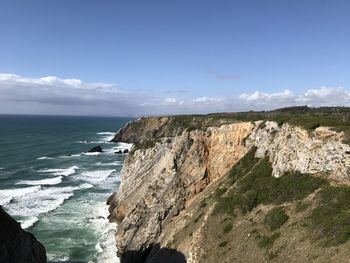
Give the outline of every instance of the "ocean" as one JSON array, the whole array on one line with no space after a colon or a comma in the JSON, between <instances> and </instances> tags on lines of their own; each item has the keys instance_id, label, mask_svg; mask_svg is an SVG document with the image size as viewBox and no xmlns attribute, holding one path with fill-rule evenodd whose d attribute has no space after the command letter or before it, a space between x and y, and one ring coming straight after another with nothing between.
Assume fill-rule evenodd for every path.
<instances>
[{"instance_id":1,"label":"ocean","mask_svg":"<svg viewBox=\"0 0 350 263\"><path fill-rule=\"evenodd\" d=\"M117 261L114 237L115 224L108 223L108 209L106 202L107 197L118 189L122 165L126 154L115 154L117 150L130 148L131 145L122 143L109 143L115 132L132 119L128 118L88 117L30 116L20 116L0 115L0 205L12 216L21 223L21 227L34 234L39 241L45 246L49 261L115 262ZM103 153L85 153L96 145L102 145Z\"/></svg>"}]
</instances>

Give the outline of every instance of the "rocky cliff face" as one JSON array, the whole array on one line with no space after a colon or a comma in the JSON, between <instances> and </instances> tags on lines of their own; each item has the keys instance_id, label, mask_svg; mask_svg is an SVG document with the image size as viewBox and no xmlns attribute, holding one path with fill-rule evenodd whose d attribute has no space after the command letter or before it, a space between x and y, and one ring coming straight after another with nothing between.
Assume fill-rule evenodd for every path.
<instances>
[{"instance_id":1,"label":"rocky cliff face","mask_svg":"<svg viewBox=\"0 0 350 263\"><path fill-rule=\"evenodd\" d=\"M326 178L333 184L350 185L350 146L341 142L343 134L321 127L312 132L286 124L280 126L275 122L245 122L217 125L192 130L172 125L171 119L164 117L160 118L142 118L128 125L117 133L113 141L120 141L136 143L135 148L125 161L121 177L121 184L118 192L109 198L110 212L110 220L118 222L118 228L116 234L117 248L123 262L160 262L160 249L173 249L172 255L179 252L187 262L204 262L197 252L205 247L201 242L208 242L208 236L205 240L202 228L206 226L206 222L215 206L209 207L206 213L201 212L202 224L192 231L190 237L175 238L188 226L188 218L192 216L203 201L220 188L220 184L231 169L251 148L256 148L255 156L259 158L267 157L272 164L272 176L279 177L289 171L296 171Z\"/></svg>"},{"instance_id":2,"label":"rocky cliff face","mask_svg":"<svg viewBox=\"0 0 350 263\"><path fill-rule=\"evenodd\" d=\"M37 241L33 235L29 233L24 231L17 222L13 219L0 207L0 262L5 263L42 263L46 262L46 253L45 249L42 244Z\"/></svg>"}]
</instances>

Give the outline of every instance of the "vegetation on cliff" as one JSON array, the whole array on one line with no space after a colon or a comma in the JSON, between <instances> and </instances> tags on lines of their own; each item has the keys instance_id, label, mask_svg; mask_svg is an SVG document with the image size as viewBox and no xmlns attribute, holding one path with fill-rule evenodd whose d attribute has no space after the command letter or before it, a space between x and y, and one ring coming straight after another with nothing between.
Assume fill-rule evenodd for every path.
<instances>
[{"instance_id":1,"label":"vegetation on cliff","mask_svg":"<svg viewBox=\"0 0 350 263\"><path fill-rule=\"evenodd\" d=\"M287 258L291 259L296 257L295 251L304 251L305 255L297 255L298 260L314 261L332 258L336 255L340 262L346 258L350 236L350 187L330 185L326 179L314 175L304 174L297 172L289 172L278 178L272 176L271 164L266 157L261 159L255 157L255 148L252 148L231 170L228 174L218 182L210 186L201 193L199 198L195 200L187 210L191 212L192 216L185 226L175 237L169 245L175 249L186 237L193 240L195 233L201 232L202 241L197 241L202 247L200 260L208 262L214 262L219 259L223 261L242 258L247 261L256 262L260 260L277 261ZM205 252L211 248L210 253ZM251 255L246 254L247 249Z\"/></svg>"}]
</instances>

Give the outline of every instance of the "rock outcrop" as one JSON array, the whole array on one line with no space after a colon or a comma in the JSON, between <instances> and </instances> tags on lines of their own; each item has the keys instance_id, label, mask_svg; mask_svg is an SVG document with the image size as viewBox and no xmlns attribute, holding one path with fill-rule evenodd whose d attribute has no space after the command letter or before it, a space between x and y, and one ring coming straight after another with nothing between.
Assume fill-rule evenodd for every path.
<instances>
[{"instance_id":1,"label":"rock outcrop","mask_svg":"<svg viewBox=\"0 0 350 263\"><path fill-rule=\"evenodd\" d=\"M42 263L46 262L46 252L44 246L39 242L36 239L31 233L26 232L21 228L19 223L12 218L0 207L0 262L5 263Z\"/></svg>"},{"instance_id":2,"label":"rock outcrop","mask_svg":"<svg viewBox=\"0 0 350 263\"><path fill-rule=\"evenodd\" d=\"M325 177L335 184L350 185L350 146L342 143L342 134L334 132L327 128L321 127L312 132L285 123L281 127L275 122L269 121L243 122L219 125L202 129L190 129L174 126L168 117L142 118L128 125L117 133L113 140L127 142L136 144L125 161L121 176L121 184L117 193L111 196L108 201L110 214L110 220L118 223L116 238L118 252L121 257L128 255L133 251L137 251L138 260L128 258L121 262L146 262L155 244L159 244L162 248L166 247L176 234L179 224L183 227L184 221L175 219L192 213L188 209L194 201L201 196L201 192L221 179L252 147L256 147L256 157L262 158L267 156L272 164L273 176L279 177L288 171L297 171ZM180 252L184 255L188 262L201 262L193 258L190 246L182 244ZM147 140L152 140L152 144L142 144ZM162 262L155 259L150 262Z\"/></svg>"},{"instance_id":3,"label":"rock outcrop","mask_svg":"<svg viewBox=\"0 0 350 263\"><path fill-rule=\"evenodd\" d=\"M102 152L103 151L101 146L95 146L88 151L89 153L98 152Z\"/></svg>"}]
</instances>

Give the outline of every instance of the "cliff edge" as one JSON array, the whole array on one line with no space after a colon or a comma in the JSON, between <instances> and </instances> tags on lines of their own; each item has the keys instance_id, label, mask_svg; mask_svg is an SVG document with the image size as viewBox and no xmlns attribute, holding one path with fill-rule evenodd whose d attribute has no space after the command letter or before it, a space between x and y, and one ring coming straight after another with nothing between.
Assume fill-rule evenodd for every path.
<instances>
[{"instance_id":1,"label":"cliff edge","mask_svg":"<svg viewBox=\"0 0 350 263\"><path fill-rule=\"evenodd\" d=\"M121 141L134 143L133 149L125 161L122 172L120 189L108 199L111 220L118 223L116 238L118 252L123 262L164 262L164 256L177 262L252 262L279 261L287 258L294 262L322 262L328 257L343 262L349 246L346 235L338 242L332 242L339 237L330 233L336 228L342 233L350 233L343 215L344 211L350 216L350 205L343 204L342 196L347 195L350 182L350 146L343 142L347 134L317 124L311 129L296 125L291 121L280 122L272 119L259 120L260 112L248 121L234 115L161 117L141 118L129 124L118 132L113 141ZM316 222L320 211L331 213L340 218L332 223ZM339 210L329 211L330 207L325 207L325 201L339 204ZM329 191L343 192L340 197L327 196ZM300 250L304 253L294 253Z\"/></svg>"}]
</instances>

